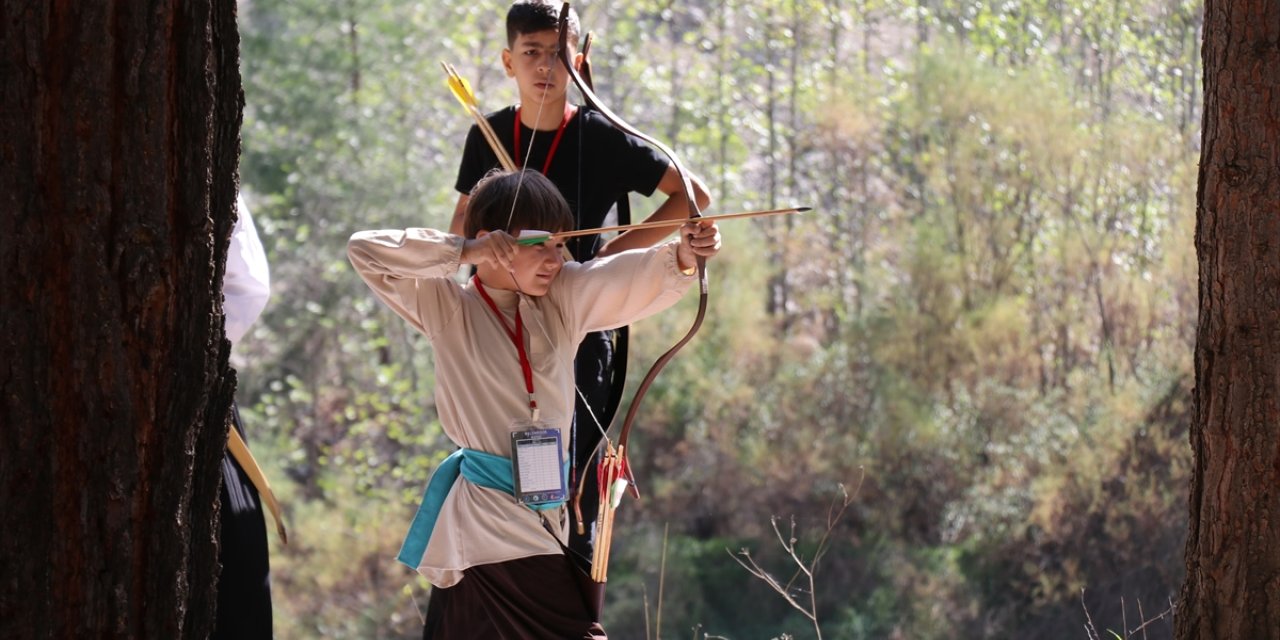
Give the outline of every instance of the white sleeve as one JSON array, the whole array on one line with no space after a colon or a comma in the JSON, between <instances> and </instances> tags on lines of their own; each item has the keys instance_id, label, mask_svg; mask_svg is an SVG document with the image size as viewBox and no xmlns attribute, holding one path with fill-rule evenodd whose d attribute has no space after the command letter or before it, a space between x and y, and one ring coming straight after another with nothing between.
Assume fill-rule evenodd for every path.
<instances>
[{"instance_id":1,"label":"white sleeve","mask_svg":"<svg viewBox=\"0 0 1280 640\"><path fill-rule=\"evenodd\" d=\"M459 269L464 242L462 237L431 229L411 228L402 230L393 229L364 231L353 234L348 244L348 257L356 272L384 303L423 334L431 338L454 318L460 305L459 288L452 278Z\"/></svg>"},{"instance_id":2,"label":"white sleeve","mask_svg":"<svg viewBox=\"0 0 1280 640\"><path fill-rule=\"evenodd\" d=\"M655 314L675 304L697 279L695 271L684 272L679 267L677 249L681 240L673 239L654 247L626 251L580 264L567 263L558 278L557 294L563 296L570 310L571 326L579 340L588 332L621 326Z\"/></svg>"},{"instance_id":3,"label":"white sleeve","mask_svg":"<svg viewBox=\"0 0 1280 640\"><path fill-rule=\"evenodd\" d=\"M238 217L232 234L223 283L226 336L234 346L243 337L265 308L270 292L269 266L249 210L242 196L237 199Z\"/></svg>"}]
</instances>

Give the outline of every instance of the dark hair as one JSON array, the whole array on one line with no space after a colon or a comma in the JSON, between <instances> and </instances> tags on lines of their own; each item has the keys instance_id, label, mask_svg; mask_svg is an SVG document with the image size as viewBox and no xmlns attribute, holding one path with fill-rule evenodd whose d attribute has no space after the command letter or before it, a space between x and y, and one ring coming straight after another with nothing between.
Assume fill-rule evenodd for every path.
<instances>
[{"instance_id":1,"label":"dark hair","mask_svg":"<svg viewBox=\"0 0 1280 640\"><path fill-rule=\"evenodd\" d=\"M472 190L467 205L465 231L467 238L475 238L480 231L502 230L512 234L520 230L536 230L557 232L574 229L574 220L566 201L551 181L537 171L517 172L495 170L480 180Z\"/></svg>"},{"instance_id":2,"label":"dark hair","mask_svg":"<svg viewBox=\"0 0 1280 640\"><path fill-rule=\"evenodd\" d=\"M550 0L519 0L509 7L506 20L508 47L513 46L518 35L549 31L558 31L561 4ZM569 44L577 48L580 27L576 11L570 7L567 24Z\"/></svg>"}]
</instances>

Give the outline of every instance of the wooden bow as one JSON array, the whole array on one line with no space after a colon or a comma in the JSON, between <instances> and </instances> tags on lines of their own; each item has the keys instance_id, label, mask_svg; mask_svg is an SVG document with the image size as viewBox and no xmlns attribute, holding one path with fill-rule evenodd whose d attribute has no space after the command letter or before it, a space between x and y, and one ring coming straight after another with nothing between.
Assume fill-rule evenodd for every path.
<instances>
[{"instance_id":1,"label":"wooden bow","mask_svg":"<svg viewBox=\"0 0 1280 640\"><path fill-rule=\"evenodd\" d=\"M605 439L606 451L600 466L600 489L601 493L599 527L592 567L592 579L599 583L605 582L613 528L613 513L628 483L636 496L634 478L627 462L627 442L642 400L658 374L693 337L702 325L707 310L708 292L705 258L699 255L696 261L700 293L697 314L688 332L673 346L660 356L642 380L629 407L615 446ZM559 57L569 76L582 95L586 103L598 111L618 129L648 143L666 155L679 174L683 192L687 200L690 219L701 217L690 174L676 153L662 142L638 130L623 120L604 105L576 70L569 55L568 36L568 17L571 3L565 2L562 6L559 24Z\"/></svg>"}]
</instances>

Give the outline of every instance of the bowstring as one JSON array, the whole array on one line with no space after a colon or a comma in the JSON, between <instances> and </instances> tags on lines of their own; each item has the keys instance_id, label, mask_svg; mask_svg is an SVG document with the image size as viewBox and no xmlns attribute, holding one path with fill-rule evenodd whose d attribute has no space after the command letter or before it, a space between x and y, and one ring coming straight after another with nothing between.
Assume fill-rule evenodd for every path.
<instances>
[{"instance_id":1,"label":"bowstring","mask_svg":"<svg viewBox=\"0 0 1280 640\"><path fill-rule=\"evenodd\" d=\"M579 107L576 115L578 119L578 158L576 191L577 195L577 208L575 212L575 223L579 230L583 226L582 211L584 201L582 196L583 186L583 155L584 141L587 131L585 121L585 108ZM575 377L575 392L590 416L593 425L600 434L601 438L586 457L587 461L594 460L604 446L611 443L605 427L596 415L590 403L577 385ZM577 456L576 440L578 436L577 431L577 421L574 425L572 457L571 462L576 473L578 463ZM602 245L603 235L596 235L592 242L591 253L593 258ZM585 473L590 473L589 465ZM582 480L578 480L578 484L582 485Z\"/></svg>"},{"instance_id":2,"label":"bowstring","mask_svg":"<svg viewBox=\"0 0 1280 640\"><path fill-rule=\"evenodd\" d=\"M577 199L577 209L575 213L575 225L580 228L582 223L581 213L582 205L582 168L583 138L585 133L583 109L579 108L576 114L579 126L578 136ZM575 376L574 391L586 409L595 428L602 437L586 459L594 458L609 438L606 430L578 385ZM523 182L532 154L535 138L538 131L536 127L531 129L528 147L522 164L506 227L510 228ZM571 472L577 485L581 485L582 481L577 478L577 420L571 426L570 457ZM539 315L537 324L548 344L554 344ZM522 290L513 270L508 269L518 293L525 297L531 297ZM534 121L539 121L545 105L545 100L541 100ZM593 249L598 249L601 239L598 235L593 242ZM548 75L553 75L558 65L553 64ZM583 473L590 473L589 469ZM516 149L517 156L520 150Z\"/></svg>"},{"instance_id":3,"label":"bowstring","mask_svg":"<svg viewBox=\"0 0 1280 640\"><path fill-rule=\"evenodd\" d=\"M507 233L511 232L511 224L518 201L525 173L528 169L529 162L534 146L536 135L538 131L535 125L531 130L528 147L520 168L517 183L517 187L514 194L506 226ZM525 297L529 297L522 289L513 268L509 265L508 272L510 276L518 294ZM545 105L545 89L543 99L539 101L539 106L535 116L535 123L539 121ZM549 344L553 344L545 328L541 326L541 318L538 323ZM516 127L524 126L519 120L519 109L517 109L516 120ZM519 156L519 151L518 147L514 153ZM554 66L548 74L554 73ZM521 304L518 298L517 305ZM521 248L517 246L517 252Z\"/></svg>"},{"instance_id":4,"label":"bowstring","mask_svg":"<svg viewBox=\"0 0 1280 640\"><path fill-rule=\"evenodd\" d=\"M516 188L508 218L507 225L509 231L511 223L520 193L525 173L528 169L529 161L531 157L537 132L539 131L536 127L531 128L531 133L529 139L528 149L522 162ZM544 88L543 95L543 99L539 101L539 106L535 116L535 123L540 122L541 114L545 105L546 91ZM548 79L554 76L556 65L552 64L548 74ZM524 125L521 122L517 121L517 127ZM516 149L517 156L520 150Z\"/></svg>"},{"instance_id":5,"label":"bowstring","mask_svg":"<svg viewBox=\"0 0 1280 640\"><path fill-rule=\"evenodd\" d=\"M570 464L570 470L573 487L570 488L570 493L573 497L566 499L565 508L570 509L569 504L576 504L577 495L581 494L585 478L578 478L576 445L577 433L577 420L572 420L570 426L571 430L571 439L569 444ZM589 402L577 384L576 371L573 386L576 394L591 417L592 422L601 434L601 438L588 456L588 460L593 459L605 444L610 442L609 437L604 427L595 414ZM549 345L555 344L543 322L541 314L533 314L536 319L535 323ZM533 298L523 291L513 272L511 272L513 282L519 295L525 298ZM583 471L584 475L591 472L589 467ZM517 305L522 302L518 298Z\"/></svg>"},{"instance_id":6,"label":"bowstring","mask_svg":"<svg viewBox=\"0 0 1280 640\"><path fill-rule=\"evenodd\" d=\"M574 389L576 394L582 401L596 427L602 436L602 442L608 438L606 431L602 424L596 416L585 396L576 383L576 378L575 376ZM549 345L554 345L555 341L551 337L542 320L541 314L535 314L537 326ZM525 298L533 298L522 290L518 281L512 271L512 279L518 293ZM600 445L598 444L595 450L598 450Z\"/></svg>"}]
</instances>

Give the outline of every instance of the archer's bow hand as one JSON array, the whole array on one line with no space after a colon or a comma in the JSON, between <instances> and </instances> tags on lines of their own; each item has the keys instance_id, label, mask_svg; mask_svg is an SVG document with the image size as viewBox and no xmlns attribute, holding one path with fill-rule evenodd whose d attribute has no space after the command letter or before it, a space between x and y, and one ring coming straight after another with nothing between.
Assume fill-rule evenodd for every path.
<instances>
[{"instance_id":1,"label":"archer's bow hand","mask_svg":"<svg viewBox=\"0 0 1280 640\"><path fill-rule=\"evenodd\" d=\"M681 269L686 270L696 267L696 258L710 259L719 253L722 245L722 240L717 224L712 220L704 219L694 219L684 224L680 229L681 242L677 251L679 265Z\"/></svg>"}]
</instances>

